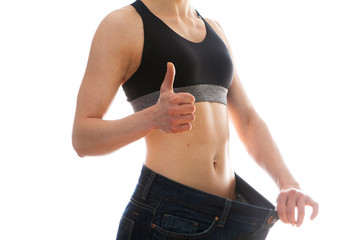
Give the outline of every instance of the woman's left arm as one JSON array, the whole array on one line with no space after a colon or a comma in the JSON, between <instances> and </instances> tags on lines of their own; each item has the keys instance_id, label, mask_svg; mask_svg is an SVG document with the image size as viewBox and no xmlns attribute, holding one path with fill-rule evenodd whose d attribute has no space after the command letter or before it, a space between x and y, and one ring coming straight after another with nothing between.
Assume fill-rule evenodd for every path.
<instances>
[{"instance_id":1,"label":"woman's left arm","mask_svg":"<svg viewBox=\"0 0 360 240\"><path fill-rule=\"evenodd\" d=\"M298 226L302 224L305 214L305 206L307 205L313 208L311 219L314 219L318 213L318 203L313 200L307 195L302 192L299 184L292 175L286 165L275 142L272 137L266 124L261 118L255 110L247 96L234 66L234 76L233 81L228 93L228 110L229 116L236 130L239 137L243 143L249 154L258 164L267 171L279 187L280 191L277 200L277 209L279 217L283 222ZM218 23L209 19L208 22L218 34L225 42L234 61L230 46L222 29ZM298 216L295 220L295 207L298 211Z\"/></svg>"}]
</instances>

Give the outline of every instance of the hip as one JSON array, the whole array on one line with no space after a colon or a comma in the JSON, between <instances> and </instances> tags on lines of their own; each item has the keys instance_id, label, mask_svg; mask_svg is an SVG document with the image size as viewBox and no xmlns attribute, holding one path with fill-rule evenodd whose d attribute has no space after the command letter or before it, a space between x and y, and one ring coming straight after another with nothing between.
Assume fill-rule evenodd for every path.
<instances>
[{"instance_id":1,"label":"hip","mask_svg":"<svg viewBox=\"0 0 360 240\"><path fill-rule=\"evenodd\" d=\"M237 199L233 200L208 193L192 188L171 180L143 166L139 181L129 203L126 208L122 217L118 231L117 240L152 239L259 239L265 239L268 231L277 220L278 216L273 205L237 175L235 173Z\"/></svg>"}]
</instances>

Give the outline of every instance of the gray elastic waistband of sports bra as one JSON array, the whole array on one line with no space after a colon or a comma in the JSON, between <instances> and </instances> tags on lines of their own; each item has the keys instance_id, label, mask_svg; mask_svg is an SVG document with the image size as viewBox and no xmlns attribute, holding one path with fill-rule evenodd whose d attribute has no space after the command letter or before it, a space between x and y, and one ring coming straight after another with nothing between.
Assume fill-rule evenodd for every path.
<instances>
[{"instance_id":1,"label":"gray elastic waistband of sports bra","mask_svg":"<svg viewBox=\"0 0 360 240\"><path fill-rule=\"evenodd\" d=\"M221 103L227 106L227 97L228 89L221 86L216 85L204 84L199 84L197 85L188 86L184 87L174 88L174 92L178 93L179 92L186 92L192 94L195 98L195 102L214 102ZM160 92L156 91L145 95L133 100L130 102L135 112L140 111L149 107L155 104L158 100Z\"/></svg>"}]
</instances>

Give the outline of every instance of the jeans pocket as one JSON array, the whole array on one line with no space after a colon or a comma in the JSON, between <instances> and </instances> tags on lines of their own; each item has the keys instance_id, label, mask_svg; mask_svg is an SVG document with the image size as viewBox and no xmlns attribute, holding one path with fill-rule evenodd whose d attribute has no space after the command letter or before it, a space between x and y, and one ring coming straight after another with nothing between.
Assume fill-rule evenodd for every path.
<instances>
[{"instance_id":1,"label":"jeans pocket","mask_svg":"<svg viewBox=\"0 0 360 240\"><path fill-rule=\"evenodd\" d=\"M156 236L160 237L162 237L158 239L166 239L170 238L174 240L175 239L191 239L195 238L199 239L200 238L204 238L210 235L215 230L217 226L217 223L214 219L214 221L206 230L195 233L183 233L180 228L180 231L178 228L174 228L171 230L164 229L163 227L159 226L153 226Z\"/></svg>"},{"instance_id":2,"label":"jeans pocket","mask_svg":"<svg viewBox=\"0 0 360 240\"><path fill-rule=\"evenodd\" d=\"M130 240L131 238L132 233L134 226L134 221L133 221L129 219L124 216L122 216L119 227L116 240Z\"/></svg>"},{"instance_id":3,"label":"jeans pocket","mask_svg":"<svg viewBox=\"0 0 360 240\"><path fill-rule=\"evenodd\" d=\"M151 225L151 235L155 237L154 239L182 239L203 238L207 237L214 232L217 228L219 220L219 217L215 216L211 213L195 208L189 203L177 201L170 199L163 199L163 201L159 204Z\"/></svg>"},{"instance_id":4,"label":"jeans pocket","mask_svg":"<svg viewBox=\"0 0 360 240\"><path fill-rule=\"evenodd\" d=\"M168 214L164 214L162 221L161 227L166 230L171 231L175 231L179 233L184 233L191 234L196 233L199 223L194 221L179 217Z\"/></svg>"}]
</instances>

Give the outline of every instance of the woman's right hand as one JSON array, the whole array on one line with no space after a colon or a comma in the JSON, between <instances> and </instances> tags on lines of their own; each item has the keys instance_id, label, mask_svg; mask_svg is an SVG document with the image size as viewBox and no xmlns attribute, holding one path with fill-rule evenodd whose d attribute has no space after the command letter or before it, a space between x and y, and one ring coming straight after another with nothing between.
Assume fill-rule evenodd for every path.
<instances>
[{"instance_id":1,"label":"woman's right hand","mask_svg":"<svg viewBox=\"0 0 360 240\"><path fill-rule=\"evenodd\" d=\"M154 106L155 110L154 121L156 128L166 133L176 133L183 132L191 130L191 124L195 119L194 113L196 109L194 104L195 100L194 96L188 93L174 93L173 88L174 79L175 75L175 66L171 62L167 62L167 71L163 82L160 89L160 94L158 102Z\"/></svg>"}]
</instances>

